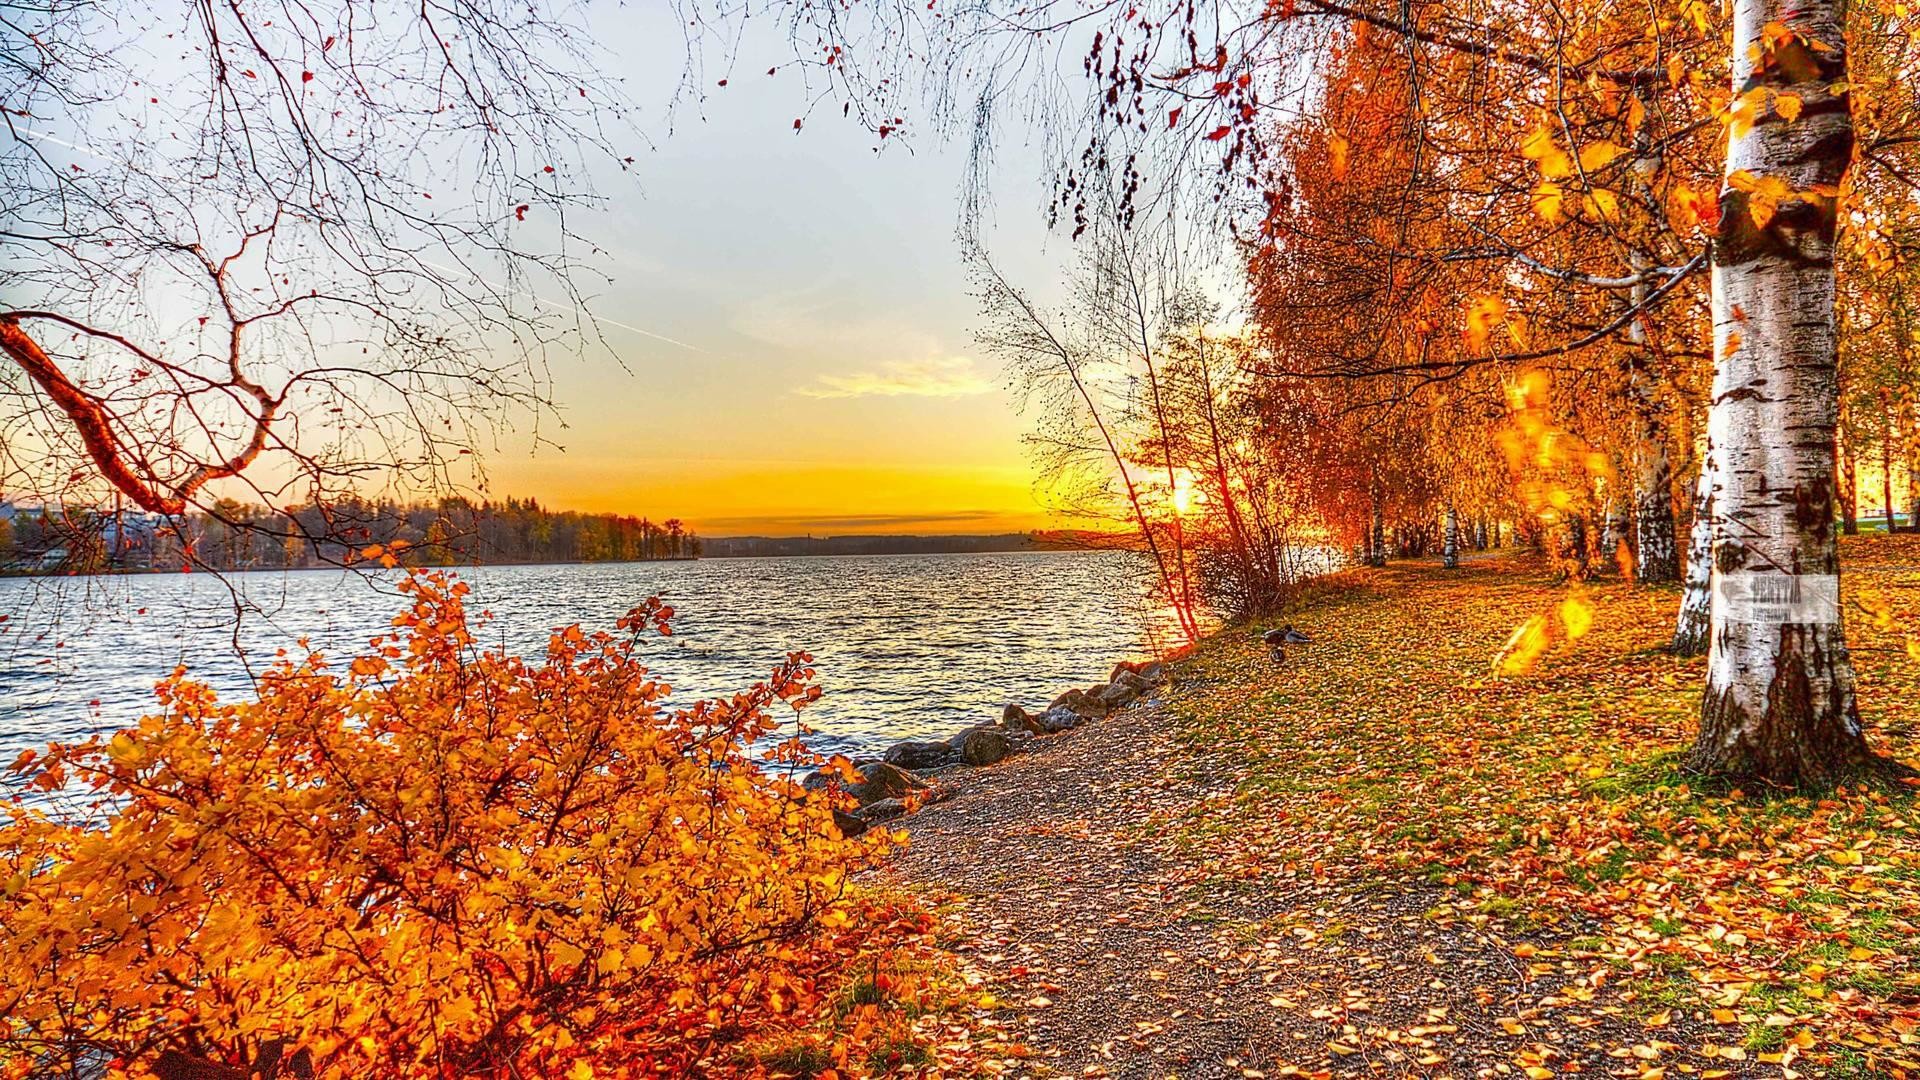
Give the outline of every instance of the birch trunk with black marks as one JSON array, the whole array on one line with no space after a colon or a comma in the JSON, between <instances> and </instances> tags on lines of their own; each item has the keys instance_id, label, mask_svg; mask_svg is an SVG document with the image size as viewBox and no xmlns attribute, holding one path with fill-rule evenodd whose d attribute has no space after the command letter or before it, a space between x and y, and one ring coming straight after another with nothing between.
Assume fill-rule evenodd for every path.
<instances>
[{"instance_id":1,"label":"birch trunk with black marks","mask_svg":"<svg viewBox=\"0 0 1920 1080\"><path fill-rule=\"evenodd\" d=\"M1384 523L1383 508L1376 493L1373 503L1370 533L1369 565L1382 568L1387 563L1386 533Z\"/></svg>"},{"instance_id":2,"label":"birch trunk with black marks","mask_svg":"<svg viewBox=\"0 0 1920 1080\"><path fill-rule=\"evenodd\" d=\"M1680 607L1670 652L1682 656L1697 656L1708 651L1711 616L1712 568L1711 562L1715 497L1714 456L1710 442L1703 456L1694 498L1694 513L1689 538L1683 599Z\"/></svg>"},{"instance_id":3,"label":"birch trunk with black marks","mask_svg":"<svg viewBox=\"0 0 1920 1080\"><path fill-rule=\"evenodd\" d=\"M1841 426L1836 432L1836 466L1839 488L1838 496L1839 500L1843 534L1849 536L1857 535L1859 530L1857 513L1858 491L1858 480L1856 464L1856 453L1845 427L1845 411L1843 407Z\"/></svg>"},{"instance_id":4,"label":"birch trunk with black marks","mask_svg":"<svg viewBox=\"0 0 1920 1080\"><path fill-rule=\"evenodd\" d=\"M1443 547L1443 566L1448 569L1456 569L1459 565L1459 530L1456 509L1450 505L1445 509L1445 517Z\"/></svg>"},{"instance_id":5,"label":"birch trunk with black marks","mask_svg":"<svg viewBox=\"0 0 1920 1080\"><path fill-rule=\"evenodd\" d=\"M1633 473L1634 570L1636 580L1643 583L1669 583L1679 579L1680 571L1673 506L1672 475L1665 407L1656 392L1652 355L1643 318L1635 318L1628 328L1631 397L1636 428L1632 459ZM1650 287L1644 282L1635 286L1630 297L1636 308L1644 308ZM1637 269L1644 268L1649 260L1638 256L1633 261ZM1604 555L1612 559L1616 552L1610 548Z\"/></svg>"},{"instance_id":6,"label":"birch trunk with black marks","mask_svg":"<svg viewBox=\"0 0 1920 1080\"><path fill-rule=\"evenodd\" d=\"M1608 483L1603 516L1605 524L1600 545L1601 553L1614 565L1624 567L1630 562L1632 549L1632 518L1630 502L1616 493L1616 484ZM1628 553L1626 561L1619 557L1623 547Z\"/></svg>"},{"instance_id":7,"label":"birch trunk with black marks","mask_svg":"<svg viewBox=\"0 0 1920 1080\"><path fill-rule=\"evenodd\" d=\"M1834 431L1837 415L1835 280L1836 202L1853 149L1842 0L1734 0L1733 92L1758 106L1757 123L1730 128L1719 228L1713 251L1712 284L1716 368L1709 427L1718 476L1712 544L1714 587L1709 663L1699 733L1687 763L1693 770L1784 787L1826 786L1864 771L1874 762L1862 735L1838 596L1839 570L1834 524ZM1799 98L1799 116L1790 123L1777 109L1780 93Z\"/></svg>"}]
</instances>

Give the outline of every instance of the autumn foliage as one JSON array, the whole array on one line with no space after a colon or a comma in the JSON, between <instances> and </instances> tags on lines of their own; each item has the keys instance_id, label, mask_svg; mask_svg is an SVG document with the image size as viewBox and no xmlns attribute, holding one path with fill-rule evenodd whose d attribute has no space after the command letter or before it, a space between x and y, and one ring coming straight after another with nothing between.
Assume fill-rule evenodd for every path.
<instances>
[{"instance_id":1,"label":"autumn foliage","mask_svg":"<svg viewBox=\"0 0 1920 1080\"><path fill-rule=\"evenodd\" d=\"M160 711L112 738L25 756L13 767L40 797L8 808L0 834L0 1075L24 1077L90 1060L135 1076L192 1062L290 1075L461 1076L723 1075L763 1070L753 1047L801 1037L822 1067L860 1061L903 1038L875 1008L849 1009L844 994L855 973L886 990L879 940L910 941L918 924L849 890L848 877L893 843L884 831L845 840L822 799L806 800L783 774L803 757L796 740L782 740L759 764L747 753L817 695L806 654L793 654L763 683L735 696L672 711L635 651L643 631L665 631L669 610L652 601L620 621L619 634L558 630L537 662L479 648L463 605L468 586L440 573L418 573L401 583L410 605L369 651L341 667L321 656L285 657L260 681L256 701L226 702L179 670L159 686Z\"/></svg>"}]
</instances>

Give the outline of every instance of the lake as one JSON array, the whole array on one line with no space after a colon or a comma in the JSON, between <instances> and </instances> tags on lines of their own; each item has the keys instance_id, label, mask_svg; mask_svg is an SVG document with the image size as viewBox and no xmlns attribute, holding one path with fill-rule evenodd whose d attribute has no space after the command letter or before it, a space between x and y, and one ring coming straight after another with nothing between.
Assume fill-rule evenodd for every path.
<instances>
[{"instance_id":1,"label":"lake","mask_svg":"<svg viewBox=\"0 0 1920 1080\"><path fill-rule=\"evenodd\" d=\"M1102 681L1116 659L1153 655L1169 645L1170 617L1150 600L1151 573L1140 557L1124 552L1035 552L955 555L811 557L467 568L459 572L473 587L468 612L492 611L496 619L477 635L483 643L524 653L542 650L550 629L572 623L600 630L652 594L676 608L671 638L643 637L643 652L655 675L672 685L676 702L745 689L794 649L814 655L824 696L807 715L820 732L808 741L824 751L876 751L903 738L944 737L977 721L996 718L1007 701L1041 705L1065 688ZM22 750L120 727L151 709L153 684L179 663L226 696L247 694L250 676L303 636L333 657L357 652L401 609L391 576L371 577L336 570L0 580L0 767Z\"/></svg>"}]
</instances>

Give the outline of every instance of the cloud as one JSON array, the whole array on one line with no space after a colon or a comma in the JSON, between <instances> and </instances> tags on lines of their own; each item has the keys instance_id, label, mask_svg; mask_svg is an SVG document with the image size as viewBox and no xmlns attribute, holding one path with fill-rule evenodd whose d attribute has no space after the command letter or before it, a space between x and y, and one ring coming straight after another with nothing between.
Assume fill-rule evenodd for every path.
<instances>
[{"instance_id":1,"label":"cloud","mask_svg":"<svg viewBox=\"0 0 1920 1080\"><path fill-rule=\"evenodd\" d=\"M796 388L797 394L818 399L852 398L874 396L960 397L989 393L995 389L995 384L975 370L971 359L966 357L945 357L914 361L897 361L884 364L877 370L838 375L824 374L817 376L815 385Z\"/></svg>"}]
</instances>

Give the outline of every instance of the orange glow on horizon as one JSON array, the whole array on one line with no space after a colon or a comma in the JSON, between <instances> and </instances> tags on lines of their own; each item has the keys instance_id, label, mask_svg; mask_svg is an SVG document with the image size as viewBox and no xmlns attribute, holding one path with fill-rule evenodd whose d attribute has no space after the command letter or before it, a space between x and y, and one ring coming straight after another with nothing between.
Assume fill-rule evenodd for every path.
<instances>
[{"instance_id":1,"label":"orange glow on horizon","mask_svg":"<svg viewBox=\"0 0 1920 1080\"><path fill-rule=\"evenodd\" d=\"M490 463L488 490L493 497L531 496L554 508L663 518L678 517L702 535L993 534L1072 526L1038 504L1027 468L749 461L681 461L662 463L568 456L560 461L498 460Z\"/></svg>"}]
</instances>

